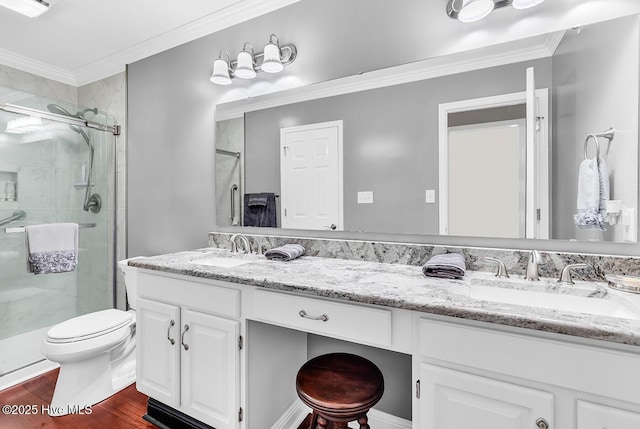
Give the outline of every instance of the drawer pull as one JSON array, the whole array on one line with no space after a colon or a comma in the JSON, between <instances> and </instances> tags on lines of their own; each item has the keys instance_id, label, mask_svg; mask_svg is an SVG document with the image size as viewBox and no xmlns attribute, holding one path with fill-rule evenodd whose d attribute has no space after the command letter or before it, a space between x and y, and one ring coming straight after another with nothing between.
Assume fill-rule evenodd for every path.
<instances>
[{"instance_id":1,"label":"drawer pull","mask_svg":"<svg viewBox=\"0 0 640 429\"><path fill-rule=\"evenodd\" d=\"M184 349L186 352L189 348L189 345L184 342L184 337L186 333L189 329L189 325L187 324L184 325L184 330L181 337L181 342Z\"/></svg>"},{"instance_id":2,"label":"drawer pull","mask_svg":"<svg viewBox=\"0 0 640 429\"><path fill-rule=\"evenodd\" d=\"M172 319L167 330L167 338L171 344L172 345L176 344L175 343L175 339L171 338L170 335L171 328L175 325L175 320Z\"/></svg>"},{"instance_id":3,"label":"drawer pull","mask_svg":"<svg viewBox=\"0 0 640 429\"><path fill-rule=\"evenodd\" d=\"M545 419L541 418L539 418L536 420L536 424L537 428L542 429L549 429L550 427L548 423Z\"/></svg>"},{"instance_id":4,"label":"drawer pull","mask_svg":"<svg viewBox=\"0 0 640 429\"><path fill-rule=\"evenodd\" d=\"M320 320L324 322L326 322L330 319L329 318L326 314L321 314L323 315L316 317L308 316L305 310L300 310L299 313L300 317L309 319L314 320Z\"/></svg>"}]
</instances>

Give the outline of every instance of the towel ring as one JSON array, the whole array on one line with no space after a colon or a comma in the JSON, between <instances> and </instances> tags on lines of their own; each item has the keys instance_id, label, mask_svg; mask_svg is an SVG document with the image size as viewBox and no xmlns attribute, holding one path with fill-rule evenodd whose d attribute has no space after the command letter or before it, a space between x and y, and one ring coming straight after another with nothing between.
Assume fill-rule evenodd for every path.
<instances>
[{"instance_id":1,"label":"towel ring","mask_svg":"<svg viewBox=\"0 0 640 429\"><path fill-rule=\"evenodd\" d=\"M591 139L592 137L595 142L596 148L596 153L595 158L598 159L600 155L600 147L598 139L594 134L589 134L586 139L584 143L584 159L586 160L590 159L588 157L588 144L590 137Z\"/></svg>"}]
</instances>

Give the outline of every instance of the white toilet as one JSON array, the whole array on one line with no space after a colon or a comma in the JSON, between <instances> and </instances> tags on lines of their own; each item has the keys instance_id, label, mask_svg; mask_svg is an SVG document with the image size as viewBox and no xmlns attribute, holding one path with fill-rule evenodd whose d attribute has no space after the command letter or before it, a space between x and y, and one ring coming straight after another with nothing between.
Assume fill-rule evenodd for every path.
<instances>
[{"instance_id":1,"label":"white toilet","mask_svg":"<svg viewBox=\"0 0 640 429\"><path fill-rule=\"evenodd\" d=\"M124 275L128 301L132 310L127 311L108 309L80 316L63 322L52 327L48 332L41 351L47 359L60 364L60 369L49 411L51 415L59 416L75 412L98 403L133 383L136 375L135 344L137 273L136 268L127 266L128 260L117 262Z\"/></svg>"}]
</instances>

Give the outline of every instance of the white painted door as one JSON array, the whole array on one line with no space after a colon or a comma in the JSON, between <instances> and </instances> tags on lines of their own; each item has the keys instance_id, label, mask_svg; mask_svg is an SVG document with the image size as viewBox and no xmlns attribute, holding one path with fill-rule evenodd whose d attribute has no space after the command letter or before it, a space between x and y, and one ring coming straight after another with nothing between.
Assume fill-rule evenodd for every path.
<instances>
[{"instance_id":1,"label":"white painted door","mask_svg":"<svg viewBox=\"0 0 640 429\"><path fill-rule=\"evenodd\" d=\"M526 100L527 154L527 201L526 238L548 239L550 231L549 223L550 219L549 176L548 123L549 119L548 110L547 91L536 90L535 75L535 68L531 67L526 70Z\"/></svg>"},{"instance_id":2,"label":"white painted door","mask_svg":"<svg viewBox=\"0 0 640 429\"><path fill-rule=\"evenodd\" d=\"M281 129L281 217L282 228L325 230L343 230L343 183L342 160L342 121L328 122Z\"/></svg>"},{"instance_id":3,"label":"white painted door","mask_svg":"<svg viewBox=\"0 0 640 429\"><path fill-rule=\"evenodd\" d=\"M239 397L239 322L187 309L182 312L182 334L181 342L182 356L181 409L187 414L218 429L230 429L238 427Z\"/></svg>"},{"instance_id":4,"label":"white painted door","mask_svg":"<svg viewBox=\"0 0 640 429\"><path fill-rule=\"evenodd\" d=\"M640 414L616 408L606 406L585 401L577 400L577 427L580 429L636 429L640 428Z\"/></svg>"},{"instance_id":5,"label":"white painted door","mask_svg":"<svg viewBox=\"0 0 640 429\"><path fill-rule=\"evenodd\" d=\"M478 376L421 362L420 369L421 394L419 399L420 407L420 429L451 429L474 428L509 429L529 429L541 427L535 422L543 418L550 428L554 428L553 395L548 392Z\"/></svg>"},{"instance_id":6,"label":"white painted door","mask_svg":"<svg viewBox=\"0 0 640 429\"><path fill-rule=\"evenodd\" d=\"M179 307L150 300L138 298L136 314L137 321L136 348L137 367L136 384L137 390L167 405L175 407L179 406L179 356L180 314Z\"/></svg>"}]
</instances>

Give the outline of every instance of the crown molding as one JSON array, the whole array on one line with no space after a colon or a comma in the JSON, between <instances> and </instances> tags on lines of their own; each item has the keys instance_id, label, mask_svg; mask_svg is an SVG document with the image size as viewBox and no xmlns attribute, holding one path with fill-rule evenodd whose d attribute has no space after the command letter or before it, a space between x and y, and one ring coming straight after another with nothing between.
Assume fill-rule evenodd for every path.
<instances>
[{"instance_id":1,"label":"crown molding","mask_svg":"<svg viewBox=\"0 0 640 429\"><path fill-rule=\"evenodd\" d=\"M124 71L127 64L131 63L232 26L298 2L299 0L239 0L238 2L223 9L177 28L132 46L94 62L78 68L69 70L53 66L7 50L0 49L0 64L11 67L53 80L77 87L88 84Z\"/></svg>"},{"instance_id":2,"label":"crown molding","mask_svg":"<svg viewBox=\"0 0 640 429\"><path fill-rule=\"evenodd\" d=\"M486 68L543 58L551 56L557 47L558 38L555 34L545 35L459 53L451 54L388 68L281 91L280 92L252 97L216 105L215 120L224 120L242 117L245 113L295 103L407 83Z\"/></svg>"},{"instance_id":3,"label":"crown molding","mask_svg":"<svg viewBox=\"0 0 640 429\"><path fill-rule=\"evenodd\" d=\"M73 86L78 86L76 77L71 71L44 63L5 49L0 49L0 64L62 83Z\"/></svg>"}]
</instances>

